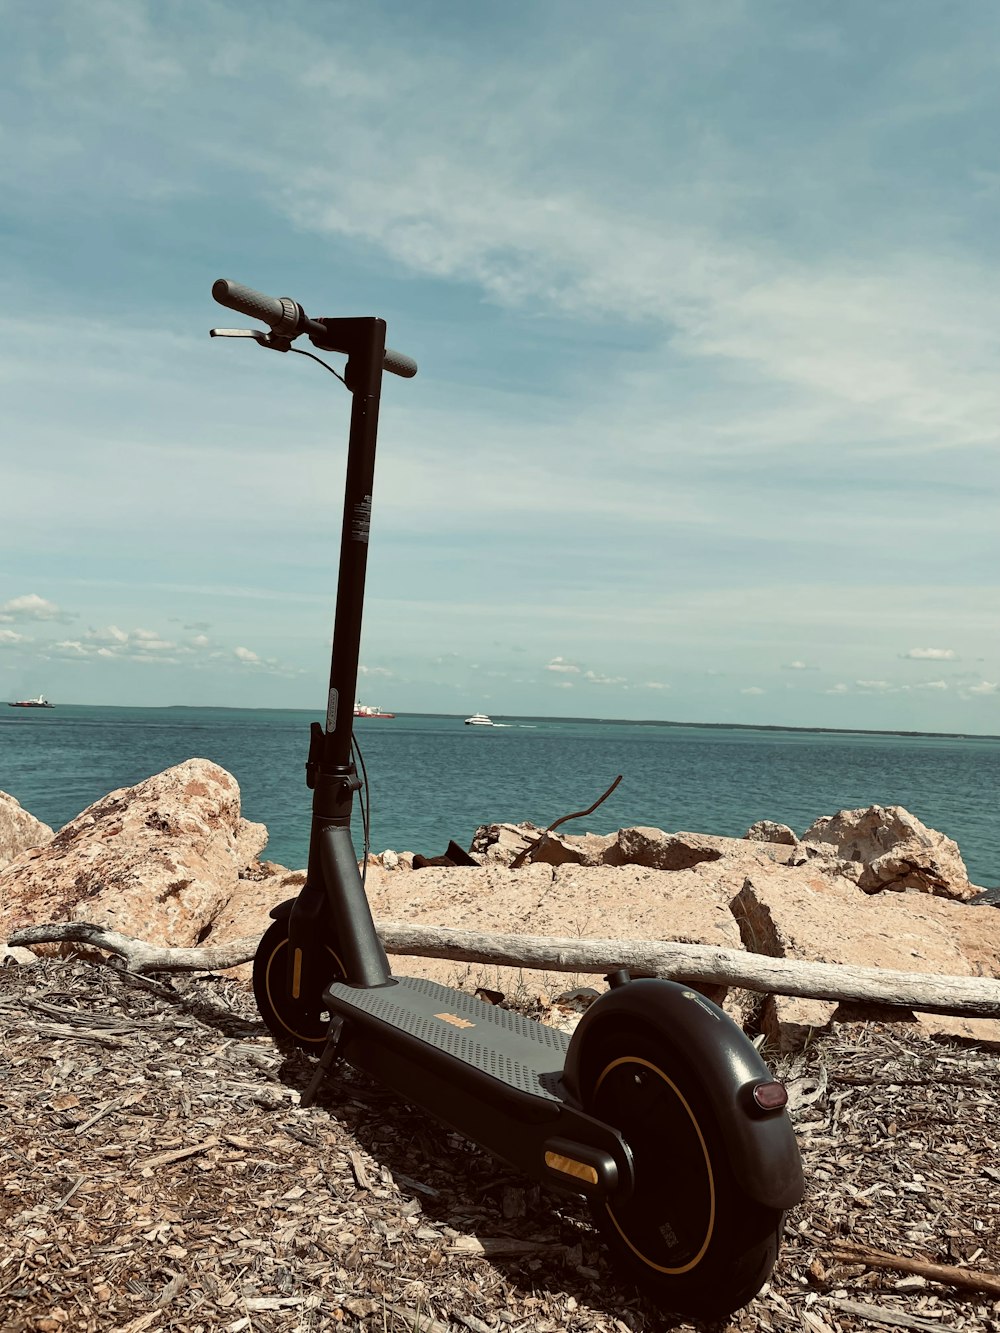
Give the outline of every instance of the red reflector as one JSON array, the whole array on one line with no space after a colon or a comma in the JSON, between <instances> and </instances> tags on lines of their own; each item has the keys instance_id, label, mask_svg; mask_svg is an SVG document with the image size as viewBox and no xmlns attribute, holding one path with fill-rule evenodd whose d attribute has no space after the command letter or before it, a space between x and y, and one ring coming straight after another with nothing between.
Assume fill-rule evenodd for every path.
<instances>
[{"instance_id":1,"label":"red reflector","mask_svg":"<svg viewBox=\"0 0 1000 1333\"><path fill-rule=\"evenodd\" d=\"M774 1081L762 1083L755 1086L752 1093L755 1103L763 1110L776 1110L785 1106L788 1099L786 1089L782 1083Z\"/></svg>"}]
</instances>

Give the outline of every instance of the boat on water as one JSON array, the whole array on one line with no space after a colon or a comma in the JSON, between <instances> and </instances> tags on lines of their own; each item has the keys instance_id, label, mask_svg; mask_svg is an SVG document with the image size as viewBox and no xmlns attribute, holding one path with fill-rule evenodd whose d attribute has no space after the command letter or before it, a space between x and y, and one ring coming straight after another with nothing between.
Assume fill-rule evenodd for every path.
<instances>
[{"instance_id":1,"label":"boat on water","mask_svg":"<svg viewBox=\"0 0 1000 1333\"><path fill-rule=\"evenodd\" d=\"M40 694L37 698L26 700L9 702L7 706L19 708L52 708L55 706Z\"/></svg>"},{"instance_id":2,"label":"boat on water","mask_svg":"<svg viewBox=\"0 0 1000 1333\"><path fill-rule=\"evenodd\" d=\"M379 707L366 705L357 700L354 707L353 713L355 717L365 717L374 718L391 719L395 717L394 713L384 711Z\"/></svg>"},{"instance_id":3,"label":"boat on water","mask_svg":"<svg viewBox=\"0 0 1000 1333\"><path fill-rule=\"evenodd\" d=\"M480 726L495 726L489 716L483 713L477 713L465 720L465 725Z\"/></svg>"}]
</instances>

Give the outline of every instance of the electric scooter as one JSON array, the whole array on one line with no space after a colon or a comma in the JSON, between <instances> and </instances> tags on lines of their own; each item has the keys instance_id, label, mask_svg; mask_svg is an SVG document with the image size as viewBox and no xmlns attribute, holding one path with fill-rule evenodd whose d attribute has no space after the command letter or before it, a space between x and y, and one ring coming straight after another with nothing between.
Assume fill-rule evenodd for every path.
<instances>
[{"instance_id":1,"label":"electric scooter","mask_svg":"<svg viewBox=\"0 0 1000 1333\"><path fill-rule=\"evenodd\" d=\"M385 322L374 317L310 319L299 304L220 279L212 286L215 301L265 324L266 330L212 329L212 336L253 338L261 347L288 353L303 335L318 350L347 356L342 378L352 398L334 635L325 724L312 723L306 772L314 796L306 881L297 897L275 907L254 961L254 992L263 1020L277 1042L296 1046L321 1057L306 1102L334 1060L346 1060L534 1180L587 1198L598 1230L622 1268L665 1312L701 1319L722 1318L752 1299L767 1279L776 1259L784 1215L803 1195L799 1151L786 1110L786 1093L742 1030L717 1005L683 984L616 971L571 1036L459 990L393 974L373 922L351 834L352 802L362 786L353 757L353 727L382 372L410 378L418 371L414 360L385 347Z\"/></svg>"}]
</instances>

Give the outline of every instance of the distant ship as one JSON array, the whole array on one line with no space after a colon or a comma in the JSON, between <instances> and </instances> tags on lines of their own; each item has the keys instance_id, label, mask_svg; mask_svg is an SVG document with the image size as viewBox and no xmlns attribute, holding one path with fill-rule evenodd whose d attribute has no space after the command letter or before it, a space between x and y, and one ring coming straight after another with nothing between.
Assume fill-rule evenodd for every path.
<instances>
[{"instance_id":1,"label":"distant ship","mask_svg":"<svg viewBox=\"0 0 1000 1333\"><path fill-rule=\"evenodd\" d=\"M21 708L52 708L55 706L48 701L40 694L37 698L21 701L9 702L7 706Z\"/></svg>"},{"instance_id":2,"label":"distant ship","mask_svg":"<svg viewBox=\"0 0 1000 1333\"><path fill-rule=\"evenodd\" d=\"M481 713L477 713L465 720L465 725L482 726L492 726L496 725L491 720L488 715Z\"/></svg>"},{"instance_id":3,"label":"distant ship","mask_svg":"<svg viewBox=\"0 0 1000 1333\"><path fill-rule=\"evenodd\" d=\"M387 712L376 706L364 705L359 701L355 703L353 712L355 717L362 717L391 719L395 717L395 714Z\"/></svg>"}]
</instances>

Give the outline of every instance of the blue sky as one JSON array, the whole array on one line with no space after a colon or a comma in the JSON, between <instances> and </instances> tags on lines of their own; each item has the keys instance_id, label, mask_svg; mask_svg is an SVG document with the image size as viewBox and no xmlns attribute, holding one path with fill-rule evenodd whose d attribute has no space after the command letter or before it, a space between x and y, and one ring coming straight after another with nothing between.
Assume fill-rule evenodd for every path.
<instances>
[{"instance_id":1,"label":"blue sky","mask_svg":"<svg viewBox=\"0 0 1000 1333\"><path fill-rule=\"evenodd\" d=\"M57 702L323 707L349 396L309 362L206 338L210 325L240 322L210 301L211 282L221 275L300 300L313 315L379 314L421 374L384 385L360 690L366 700L402 711L495 712L1000 733L1000 293L999 10L991 3L589 3L313 3L0 0L1 414L0 696L45 693Z\"/></svg>"}]
</instances>

